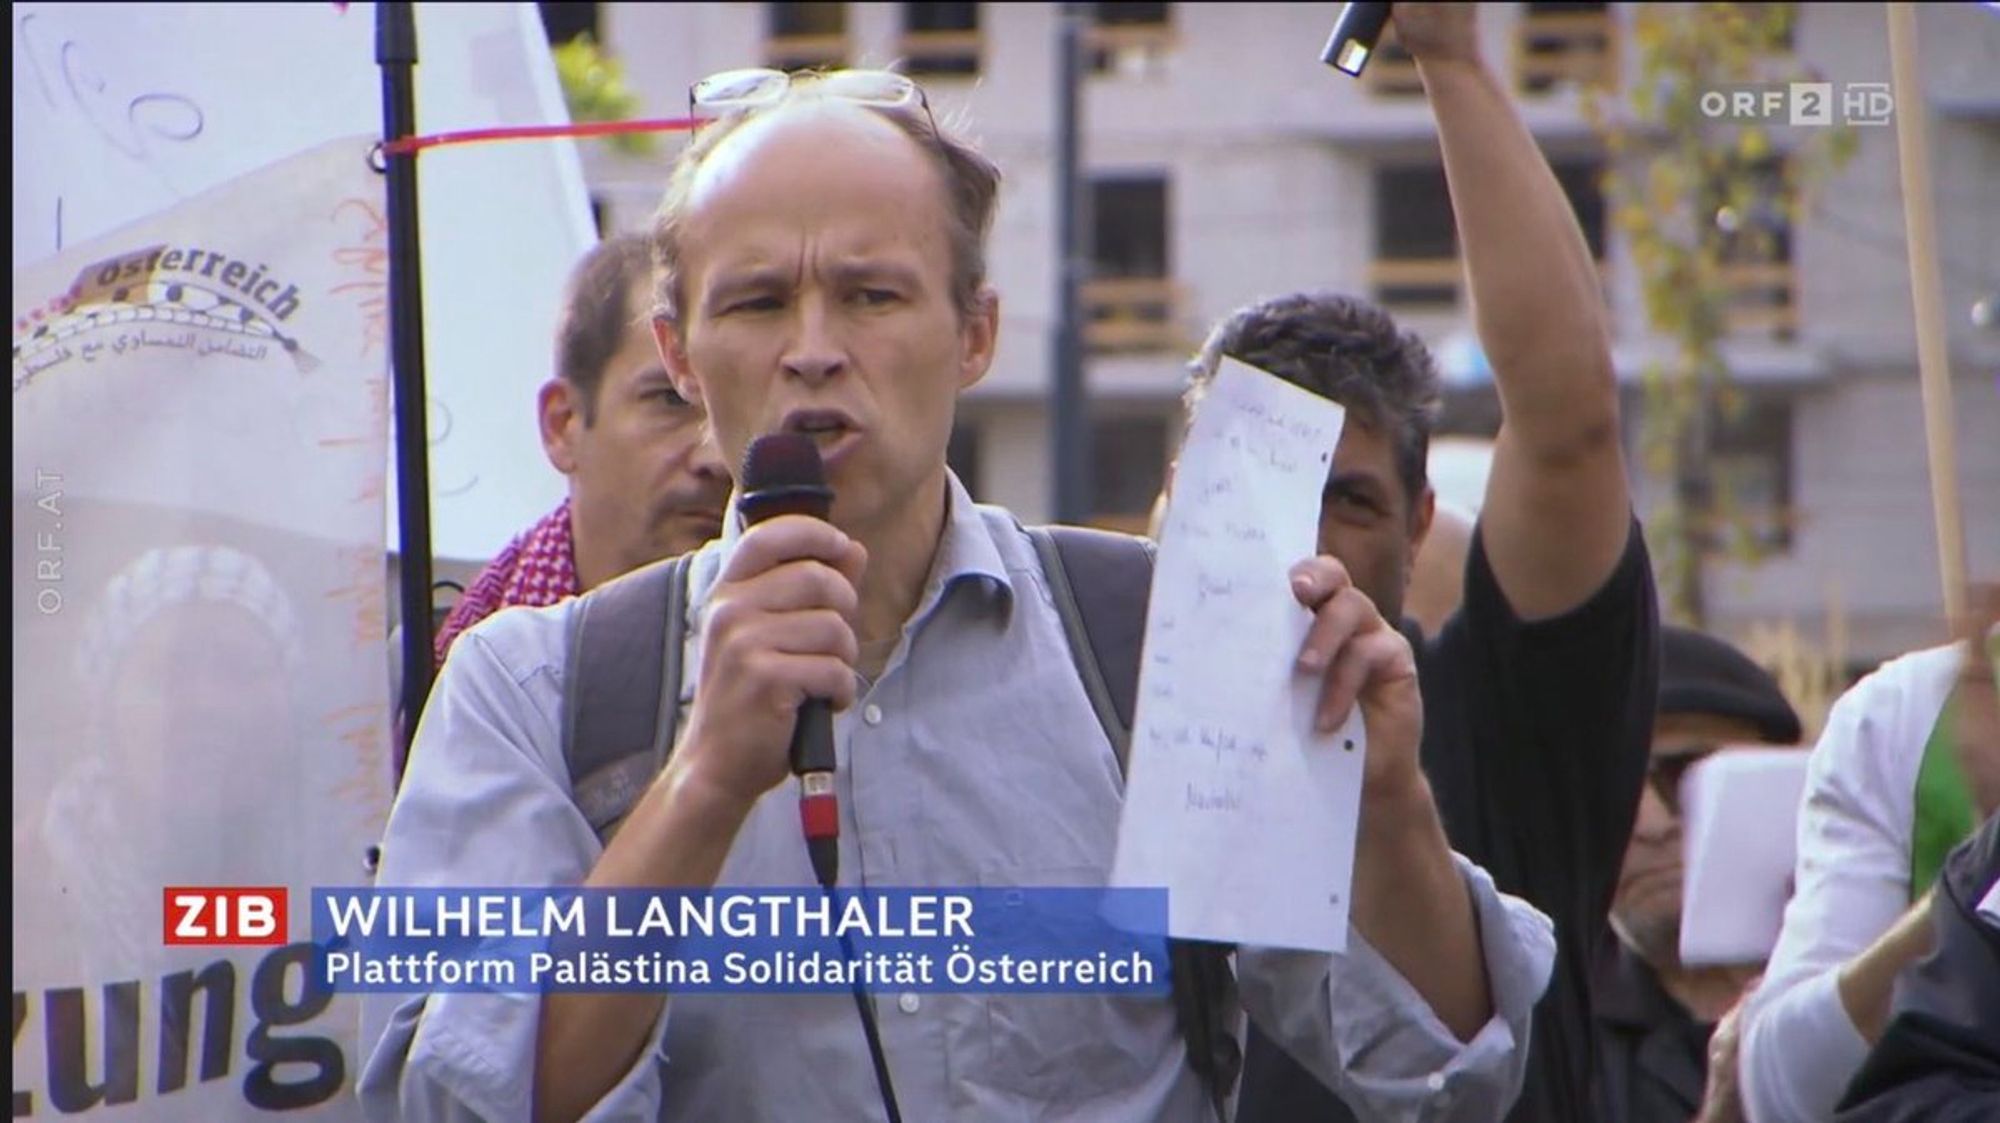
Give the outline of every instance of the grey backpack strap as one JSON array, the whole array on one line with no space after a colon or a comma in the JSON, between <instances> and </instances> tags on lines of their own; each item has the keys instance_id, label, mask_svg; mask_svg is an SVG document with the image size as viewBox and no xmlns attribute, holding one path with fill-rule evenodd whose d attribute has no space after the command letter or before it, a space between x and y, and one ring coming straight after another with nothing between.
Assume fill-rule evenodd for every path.
<instances>
[{"instance_id":1,"label":"grey backpack strap","mask_svg":"<svg viewBox=\"0 0 2000 1123\"><path fill-rule=\"evenodd\" d=\"M1126 769L1135 710L1139 654L1143 641L1154 549L1146 540L1104 531L1070 527L1028 528L1064 626L1074 663L1094 709L1114 748L1122 774Z\"/></svg>"},{"instance_id":2,"label":"grey backpack strap","mask_svg":"<svg viewBox=\"0 0 2000 1123\"><path fill-rule=\"evenodd\" d=\"M577 804L601 839L630 809L662 766L672 746L678 715L689 557L685 555L629 573L584 595L570 616L564 694L564 752Z\"/></svg>"},{"instance_id":3,"label":"grey backpack strap","mask_svg":"<svg viewBox=\"0 0 2000 1123\"><path fill-rule=\"evenodd\" d=\"M1122 775L1128 767L1154 555L1150 541L1116 533L1072 527L1026 528L1041 560L1080 677L1117 756ZM1220 1119L1229 1119L1228 1104L1242 1069L1243 1051L1235 1033L1240 1006L1228 945L1179 939L1169 941L1173 999L1191 1065L1204 1082Z\"/></svg>"}]
</instances>

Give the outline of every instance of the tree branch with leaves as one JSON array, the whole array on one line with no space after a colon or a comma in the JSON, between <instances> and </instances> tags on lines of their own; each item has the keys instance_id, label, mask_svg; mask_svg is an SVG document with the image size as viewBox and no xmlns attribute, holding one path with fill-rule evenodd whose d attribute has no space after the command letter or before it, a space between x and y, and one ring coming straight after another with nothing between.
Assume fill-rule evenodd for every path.
<instances>
[{"instance_id":1,"label":"tree branch with leaves","mask_svg":"<svg viewBox=\"0 0 2000 1123\"><path fill-rule=\"evenodd\" d=\"M1708 562L1723 556L1754 564L1768 552L1755 519L1737 504L1726 475L1715 471L1716 426L1737 416L1745 402L1722 344L1740 325L1756 318L1781 334L1791 329L1791 236L1814 188L1851 158L1856 138L1847 126L1775 130L1762 123L1712 115L1716 95L1743 89L1777 89L1808 76L1789 55L1797 4L1702 3L1634 6L1632 32L1638 71L1622 92L1598 87L1585 91L1584 110L1607 152L1607 207L1628 246L1640 279L1648 327L1671 344L1666 358L1650 363L1643 375L1640 460L1644 471L1673 485L1649 520L1668 614L1679 623L1701 628L1707 616L1704 577Z\"/></svg>"},{"instance_id":2,"label":"tree branch with leaves","mask_svg":"<svg viewBox=\"0 0 2000 1123\"><path fill-rule=\"evenodd\" d=\"M565 101L573 122L615 122L633 119L640 105L640 99L627 87L621 62L603 52L589 33L584 32L553 48L552 52ZM616 151L631 156L645 156L655 151L657 142L654 134L642 132L615 133L605 138Z\"/></svg>"}]
</instances>

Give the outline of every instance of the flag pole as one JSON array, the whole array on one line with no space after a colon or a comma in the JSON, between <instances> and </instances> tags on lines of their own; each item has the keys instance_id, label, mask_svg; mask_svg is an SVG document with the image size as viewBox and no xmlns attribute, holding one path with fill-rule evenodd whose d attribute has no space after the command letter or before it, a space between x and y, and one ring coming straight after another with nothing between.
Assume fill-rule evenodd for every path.
<instances>
[{"instance_id":1,"label":"flag pole","mask_svg":"<svg viewBox=\"0 0 2000 1123\"><path fill-rule=\"evenodd\" d=\"M1917 70L1915 12L1911 2L1890 2L1887 7L1897 137L1917 335L1919 369L1927 439L1929 471L1946 618L1949 626L1957 627L1965 607L1966 586L1965 551L1956 465L1949 355L1937 254L1927 130L1927 108Z\"/></svg>"},{"instance_id":2,"label":"flag pole","mask_svg":"<svg viewBox=\"0 0 2000 1123\"><path fill-rule=\"evenodd\" d=\"M402 646L402 695L399 708L397 765L398 781L432 682L432 558L427 449L428 435L424 362L416 152L392 154L386 151L390 324L396 417ZM417 54L414 9L409 1L377 4L376 54L382 77L385 144L415 135L414 76Z\"/></svg>"}]
</instances>

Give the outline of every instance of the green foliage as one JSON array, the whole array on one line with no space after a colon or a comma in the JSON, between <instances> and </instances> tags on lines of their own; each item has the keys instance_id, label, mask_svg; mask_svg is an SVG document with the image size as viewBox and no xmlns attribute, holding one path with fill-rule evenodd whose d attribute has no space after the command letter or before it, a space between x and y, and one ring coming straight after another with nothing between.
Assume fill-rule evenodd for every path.
<instances>
[{"instance_id":1,"label":"green foliage","mask_svg":"<svg viewBox=\"0 0 2000 1123\"><path fill-rule=\"evenodd\" d=\"M1644 371L1640 463L1647 473L1674 485L1649 527L1670 618L1695 626L1703 625L1702 572L1707 560L1726 556L1754 564L1764 555L1756 528L1711 469L1713 426L1743 405L1721 344L1730 333L1731 312L1742 297L1742 278L1781 259L1775 230L1796 228L1812 189L1851 158L1856 140L1850 128L1800 128L1781 138L1763 125L1712 118L1702 113L1701 96L1733 85L1803 80L1789 52L1795 4L1700 3L1634 5L1632 31L1636 68L1624 96L1600 87L1586 92L1583 108L1607 152L1606 210L1628 246L1640 279L1648 326L1673 344L1667 357Z\"/></svg>"},{"instance_id":2,"label":"green foliage","mask_svg":"<svg viewBox=\"0 0 2000 1123\"><path fill-rule=\"evenodd\" d=\"M639 106L639 98L626 86L622 65L599 48L587 31L554 48L553 55L567 106L573 120L579 122L612 122L632 119ZM623 133L604 138L615 150L628 155L645 156L656 150L656 137L649 133Z\"/></svg>"}]
</instances>

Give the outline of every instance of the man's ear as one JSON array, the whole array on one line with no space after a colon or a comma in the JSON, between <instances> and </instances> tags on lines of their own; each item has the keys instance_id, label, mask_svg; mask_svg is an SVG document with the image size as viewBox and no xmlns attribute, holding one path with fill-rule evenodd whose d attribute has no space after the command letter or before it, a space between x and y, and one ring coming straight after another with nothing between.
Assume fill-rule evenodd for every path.
<instances>
[{"instance_id":1,"label":"man's ear","mask_svg":"<svg viewBox=\"0 0 2000 1123\"><path fill-rule=\"evenodd\" d=\"M554 468L565 475L573 473L578 465L574 441L583 426L582 403L580 392L565 379L553 377L539 389L537 401L540 436L547 457Z\"/></svg>"},{"instance_id":2,"label":"man's ear","mask_svg":"<svg viewBox=\"0 0 2000 1123\"><path fill-rule=\"evenodd\" d=\"M962 345L959 387L961 391L976 385L988 372L996 354L998 328L1000 320L1000 299L996 290L984 286L976 296L973 310L963 315L961 333Z\"/></svg>"},{"instance_id":3,"label":"man's ear","mask_svg":"<svg viewBox=\"0 0 2000 1123\"><path fill-rule=\"evenodd\" d=\"M1436 513L1436 494L1434 488L1427 483L1412 507L1409 532L1409 557L1414 560L1420 553L1433 525ZM1413 564L1406 567L1407 576L1413 578L1417 567Z\"/></svg>"},{"instance_id":4,"label":"man's ear","mask_svg":"<svg viewBox=\"0 0 2000 1123\"><path fill-rule=\"evenodd\" d=\"M699 405L705 405L697 381L693 375L678 328L673 321L663 316L655 316L651 323L657 350L676 392L687 401Z\"/></svg>"}]
</instances>

